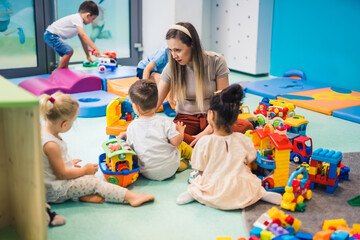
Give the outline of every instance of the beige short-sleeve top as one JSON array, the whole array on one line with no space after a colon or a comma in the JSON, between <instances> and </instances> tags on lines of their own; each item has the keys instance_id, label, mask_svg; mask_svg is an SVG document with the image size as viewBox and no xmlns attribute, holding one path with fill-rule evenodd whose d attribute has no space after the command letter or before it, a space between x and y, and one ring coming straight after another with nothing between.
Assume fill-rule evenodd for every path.
<instances>
[{"instance_id":1,"label":"beige short-sleeve top","mask_svg":"<svg viewBox=\"0 0 360 240\"><path fill-rule=\"evenodd\" d=\"M230 73L225 60L222 55L214 52L208 51L204 51L204 78L205 84L204 107L204 111L201 111L198 107L196 100L195 77L193 66L192 64L188 64L184 67L186 67L185 79L186 77L186 86L185 99L184 103L177 102L176 107L176 111L177 113L193 115L201 113L207 113L210 104L210 100L214 93L217 89L217 84L216 79L227 76ZM168 63L161 75L161 80L171 84L171 75L169 65Z\"/></svg>"}]
</instances>

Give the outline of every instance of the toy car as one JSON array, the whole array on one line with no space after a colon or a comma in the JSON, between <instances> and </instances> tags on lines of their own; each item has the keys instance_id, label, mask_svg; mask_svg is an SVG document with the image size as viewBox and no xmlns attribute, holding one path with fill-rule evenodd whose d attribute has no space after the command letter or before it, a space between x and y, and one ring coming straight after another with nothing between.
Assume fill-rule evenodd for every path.
<instances>
[{"instance_id":1,"label":"toy car","mask_svg":"<svg viewBox=\"0 0 360 240\"><path fill-rule=\"evenodd\" d=\"M98 63L98 68L99 72L104 73L107 69L111 69L109 70L114 71L117 67L117 62L115 58L112 58L102 57L98 59L99 65Z\"/></svg>"}]
</instances>

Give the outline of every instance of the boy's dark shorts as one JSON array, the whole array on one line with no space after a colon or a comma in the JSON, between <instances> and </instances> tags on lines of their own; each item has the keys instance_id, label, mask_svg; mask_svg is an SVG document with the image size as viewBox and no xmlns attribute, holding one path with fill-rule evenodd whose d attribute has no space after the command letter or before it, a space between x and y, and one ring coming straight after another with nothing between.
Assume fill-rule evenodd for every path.
<instances>
[{"instance_id":1,"label":"boy's dark shorts","mask_svg":"<svg viewBox=\"0 0 360 240\"><path fill-rule=\"evenodd\" d=\"M47 44L52 48L62 57L62 56L70 53L70 52L74 50L62 39L59 36L48 31L45 31L44 36L44 40L46 44Z\"/></svg>"}]
</instances>

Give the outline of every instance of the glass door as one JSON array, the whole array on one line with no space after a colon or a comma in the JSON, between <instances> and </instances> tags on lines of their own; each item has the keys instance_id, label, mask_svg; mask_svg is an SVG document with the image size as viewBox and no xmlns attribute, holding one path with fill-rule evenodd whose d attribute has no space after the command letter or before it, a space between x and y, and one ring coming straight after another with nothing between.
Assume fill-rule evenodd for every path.
<instances>
[{"instance_id":1,"label":"glass door","mask_svg":"<svg viewBox=\"0 0 360 240\"><path fill-rule=\"evenodd\" d=\"M45 47L42 43L42 37L44 29L43 24L44 20L42 14L34 14L37 12L43 12L43 5L40 0L0 0L0 74L7 78L24 76L45 73L46 67Z\"/></svg>"},{"instance_id":2,"label":"glass door","mask_svg":"<svg viewBox=\"0 0 360 240\"><path fill-rule=\"evenodd\" d=\"M99 9L99 15L94 22L84 26L84 29L87 34L92 40L100 52L107 51L113 51L116 53L119 64L124 65L128 65L137 64L139 60L139 53L134 46L140 39L140 28L139 23L142 23L138 19L142 15L137 14L140 5L138 1L122 0L94 0ZM71 14L77 13L80 5L84 0L57 0L55 3L55 18L58 19ZM80 41L78 37L74 37L65 41L73 48L74 52L70 63L78 63L87 59ZM57 61L59 61L59 57L57 55Z\"/></svg>"},{"instance_id":3,"label":"glass door","mask_svg":"<svg viewBox=\"0 0 360 240\"><path fill-rule=\"evenodd\" d=\"M49 73L56 68L59 58L55 52L44 43L43 34L45 30L54 20L70 14L77 13L80 5L84 0L56 0L52 1L46 0L0 0L0 75L9 78L32 76L42 74ZM142 19L141 0L93 0L100 7L100 13L94 24L90 24L84 27L85 31L94 41L100 52L105 51L116 51L119 65L127 65L136 66L141 57L141 25ZM71 59L71 63L77 63L87 60L78 37L66 40L74 50L74 54Z\"/></svg>"}]
</instances>

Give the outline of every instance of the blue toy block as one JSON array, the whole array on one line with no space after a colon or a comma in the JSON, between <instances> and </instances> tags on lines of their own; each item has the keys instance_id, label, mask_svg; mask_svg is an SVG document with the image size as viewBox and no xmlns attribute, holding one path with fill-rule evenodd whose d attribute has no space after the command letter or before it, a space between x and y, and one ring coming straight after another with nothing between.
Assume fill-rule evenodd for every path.
<instances>
[{"instance_id":1,"label":"blue toy block","mask_svg":"<svg viewBox=\"0 0 360 240\"><path fill-rule=\"evenodd\" d=\"M319 161L330 163L337 164L342 160L342 152L339 151L337 152L333 150L329 151L331 150L320 148L319 148L315 150L312 155L311 158L312 159Z\"/></svg>"},{"instance_id":2,"label":"blue toy block","mask_svg":"<svg viewBox=\"0 0 360 240\"><path fill-rule=\"evenodd\" d=\"M348 167L344 167L340 169L339 179L340 183L342 180L349 180L349 176L350 168Z\"/></svg>"},{"instance_id":3,"label":"blue toy block","mask_svg":"<svg viewBox=\"0 0 360 240\"><path fill-rule=\"evenodd\" d=\"M348 240L349 237L349 233L344 231L335 231L330 237L331 240Z\"/></svg>"},{"instance_id":4,"label":"blue toy block","mask_svg":"<svg viewBox=\"0 0 360 240\"><path fill-rule=\"evenodd\" d=\"M260 237L260 233L264 230L258 227L254 227L250 232L250 234L248 235L253 236L254 235L258 237L259 239Z\"/></svg>"},{"instance_id":5,"label":"blue toy block","mask_svg":"<svg viewBox=\"0 0 360 240\"><path fill-rule=\"evenodd\" d=\"M336 179L337 171L337 164L330 163L329 171L328 176L328 178L332 179Z\"/></svg>"},{"instance_id":6,"label":"blue toy block","mask_svg":"<svg viewBox=\"0 0 360 240\"><path fill-rule=\"evenodd\" d=\"M296 237L302 240L311 240L313 239L313 235L309 233L297 232L295 235Z\"/></svg>"},{"instance_id":7,"label":"blue toy block","mask_svg":"<svg viewBox=\"0 0 360 240\"><path fill-rule=\"evenodd\" d=\"M271 239L273 240L300 240L300 239L293 235L289 235L291 234L287 235L281 235L277 236L274 238Z\"/></svg>"},{"instance_id":8,"label":"blue toy block","mask_svg":"<svg viewBox=\"0 0 360 240\"><path fill-rule=\"evenodd\" d=\"M334 186L327 186L326 188L326 192L330 194L333 194L336 189L338 185L339 180L338 178L335 182Z\"/></svg>"}]
</instances>

